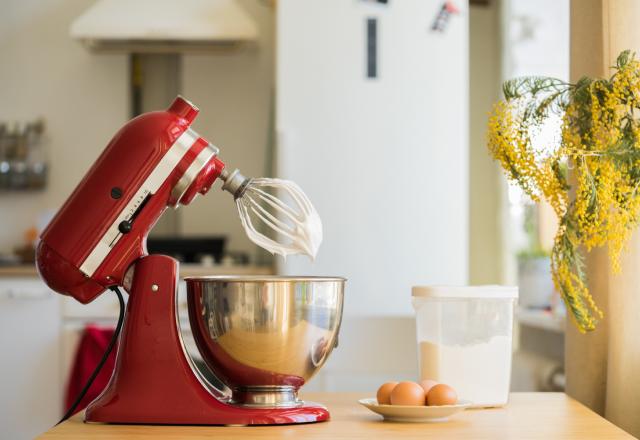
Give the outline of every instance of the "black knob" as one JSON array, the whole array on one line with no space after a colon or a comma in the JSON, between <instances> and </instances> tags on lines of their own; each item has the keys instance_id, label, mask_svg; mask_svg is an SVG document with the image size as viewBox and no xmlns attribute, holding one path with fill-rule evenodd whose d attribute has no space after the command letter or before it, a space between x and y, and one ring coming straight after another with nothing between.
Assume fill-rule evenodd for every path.
<instances>
[{"instance_id":1,"label":"black knob","mask_svg":"<svg viewBox=\"0 0 640 440\"><path fill-rule=\"evenodd\" d=\"M132 225L130 221L125 220L121 222L118 227L119 231L123 234L126 234L130 232L132 228Z\"/></svg>"},{"instance_id":2,"label":"black knob","mask_svg":"<svg viewBox=\"0 0 640 440\"><path fill-rule=\"evenodd\" d=\"M111 197L114 199L118 199L122 197L123 191L121 188L117 187L113 187L111 190Z\"/></svg>"}]
</instances>

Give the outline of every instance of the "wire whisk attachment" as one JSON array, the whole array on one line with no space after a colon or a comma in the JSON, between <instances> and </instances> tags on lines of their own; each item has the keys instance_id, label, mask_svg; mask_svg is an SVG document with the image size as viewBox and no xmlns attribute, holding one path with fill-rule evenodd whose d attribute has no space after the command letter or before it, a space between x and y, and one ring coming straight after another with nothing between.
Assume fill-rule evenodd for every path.
<instances>
[{"instance_id":1,"label":"wire whisk attachment","mask_svg":"<svg viewBox=\"0 0 640 440\"><path fill-rule=\"evenodd\" d=\"M287 180L272 178L246 178L236 170L230 173L223 172L220 178L224 180L223 189L233 194L235 199L240 220L249 239L257 245L274 254L279 254L285 257L292 254L305 254L314 260L322 240L322 224L319 215L306 195L296 183Z\"/></svg>"}]
</instances>

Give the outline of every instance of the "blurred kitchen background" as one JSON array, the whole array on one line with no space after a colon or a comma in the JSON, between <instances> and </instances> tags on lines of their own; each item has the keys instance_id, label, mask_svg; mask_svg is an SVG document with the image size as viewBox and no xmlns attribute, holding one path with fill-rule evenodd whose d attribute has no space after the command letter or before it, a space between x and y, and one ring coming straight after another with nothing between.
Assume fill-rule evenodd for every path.
<instances>
[{"instance_id":1,"label":"blurred kitchen background","mask_svg":"<svg viewBox=\"0 0 640 440\"><path fill-rule=\"evenodd\" d=\"M340 344L325 367L304 389L373 391L382 381L417 378L417 358L410 288L416 284L520 284L512 390L563 390L564 312L552 287L547 255L556 226L549 208L533 205L515 188L508 185L487 153L485 141L486 116L499 96L502 79L520 75L541 74L569 78L569 0L182 0L4 0L0 18L0 278L0 423L7 438L35 435L51 426L62 414L67 392L89 375L77 363L92 360L79 346L100 350L117 317L118 301L110 293L85 306L51 292L39 279L32 262L37 236L114 134L133 115L166 107L179 93L202 109L194 128L221 149L221 158L251 176L271 175L295 180L306 191L324 220L324 243L314 264L302 257L273 258L246 239L232 200L217 187L188 207L166 214L151 234L149 250L171 254L183 260L182 274L299 274L340 275L349 278ZM208 35L179 43L175 37L188 29Z\"/></svg>"}]
</instances>

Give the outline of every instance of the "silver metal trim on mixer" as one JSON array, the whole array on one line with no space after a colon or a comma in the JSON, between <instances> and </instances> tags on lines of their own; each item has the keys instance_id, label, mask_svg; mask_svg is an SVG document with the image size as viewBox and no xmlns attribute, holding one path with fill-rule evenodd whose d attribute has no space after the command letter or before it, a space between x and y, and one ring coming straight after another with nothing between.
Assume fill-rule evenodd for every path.
<instances>
[{"instance_id":1,"label":"silver metal trim on mixer","mask_svg":"<svg viewBox=\"0 0 640 440\"><path fill-rule=\"evenodd\" d=\"M172 189L169 200L169 205L175 208L177 207L182 197L186 192L190 186L211 159L213 157L219 155L219 149L215 146L211 144L207 144L196 157Z\"/></svg>"},{"instance_id":2,"label":"silver metal trim on mixer","mask_svg":"<svg viewBox=\"0 0 640 440\"><path fill-rule=\"evenodd\" d=\"M297 282L302 281L325 282L343 282L348 280L344 277L332 276L328 277L322 276L298 276L262 275L212 275L210 276L190 276L182 278L186 281L188 280L199 281L239 282Z\"/></svg>"},{"instance_id":3,"label":"silver metal trim on mixer","mask_svg":"<svg viewBox=\"0 0 640 440\"><path fill-rule=\"evenodd\" d=\"M251 387L240 387L234 390L231 403L237 404L248 407L289 408L298 407L304 405L304 402L298 398L296 388L292 386L253 386Z\"/></svg>"},{"instance_id":4,"label":"silver metal trim on mixer","mask_svg":"<svg viewBox=\"0 0 640 440\"><path fill-rule=\"evenodd\" d=\"M183 333L181 326L180 308L177 285L176 287L174 296L175 314L175 320L177 333L179 342L185 358L187 361L195 377L201 385L219 401L227 403L231 403L232 397L232 391L227 387L219 388L214 385L205 377L203 373L196 365L193 356L189 351L184 340Z\"/></svg>"}]
</instances>

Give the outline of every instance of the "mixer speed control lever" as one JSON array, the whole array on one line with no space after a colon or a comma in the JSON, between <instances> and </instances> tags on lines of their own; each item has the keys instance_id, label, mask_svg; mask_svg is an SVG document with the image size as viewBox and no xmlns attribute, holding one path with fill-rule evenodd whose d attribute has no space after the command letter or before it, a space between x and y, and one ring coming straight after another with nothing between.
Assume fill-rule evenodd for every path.
<instances>
[{"instance_id":1,"label":"mixer speed control lever","mask_svg":"<svg viewBox=\"0 0 640 440\"><path fill-rule=\"evenodd\" d=\"M126 234L130 232L132 228L132 224L131 221L125 220L118 225L118 229L122 234Z\"/></svg>"}]
</instances>

